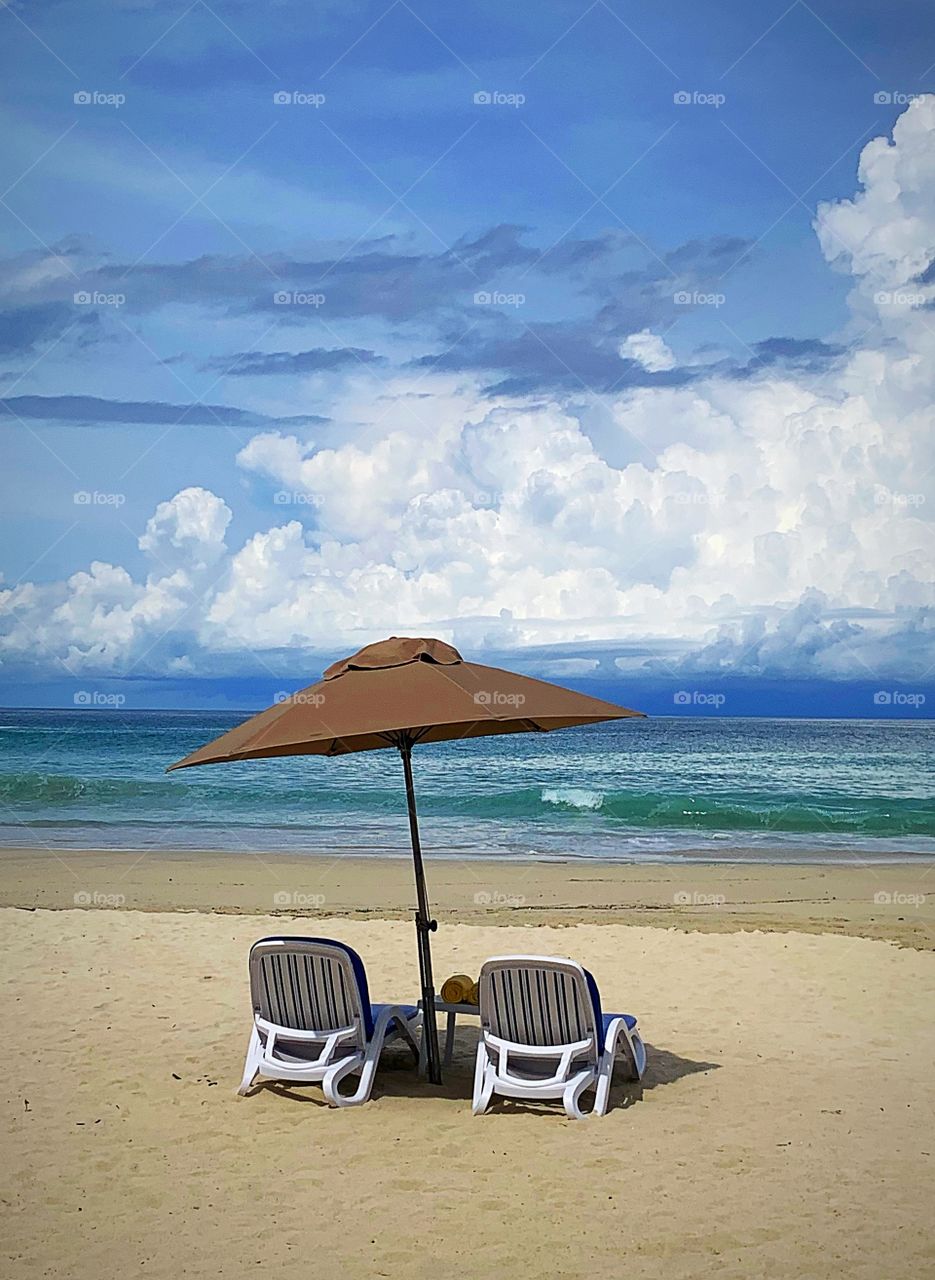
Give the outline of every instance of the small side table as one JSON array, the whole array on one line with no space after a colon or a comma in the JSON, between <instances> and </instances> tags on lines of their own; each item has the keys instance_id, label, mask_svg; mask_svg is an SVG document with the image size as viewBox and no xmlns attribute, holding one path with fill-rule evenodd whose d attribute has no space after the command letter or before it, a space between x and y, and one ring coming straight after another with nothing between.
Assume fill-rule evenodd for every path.
<instances>
[{"instance_id":1,"label":"small side table","mask_svg":"<svg viewBox=\"0 0 935 1280\"><path fill-rule=\"evenodd\" d=\"M479 1017L479 1006L474 1004L445 1002L439 994L435 998L435 1011L447 1013L443 1065L450 1065L453 1054L456 1020L459 1014L475 1017ZM419 1072L423 1076L426 1070L427 1054L424 1029L420 1041ZM422 1001L418 1000L419 1008L422 1009Z\"/></svg>"}]
</instances>

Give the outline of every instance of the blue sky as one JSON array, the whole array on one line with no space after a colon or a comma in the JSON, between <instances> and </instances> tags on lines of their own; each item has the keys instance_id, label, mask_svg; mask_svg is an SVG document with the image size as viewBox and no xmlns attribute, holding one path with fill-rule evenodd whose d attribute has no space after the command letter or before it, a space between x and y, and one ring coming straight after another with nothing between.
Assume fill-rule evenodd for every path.
<instances>
[{"instance_id":1,"label":"blue sky","mask_svg":"<svg viewBox=\"0 0 935 1280\"><path fill-rule=\"evenodd\" d=\"M926 714L935 702L931 568L935 113L935 32L923 2L646 6L542 4L515 12L484 4L425 10L413 4L49 3L40 11L14 0L0 10L5 85L0 280L0 380L5 436L0 597L0 698L17 703L72 702L71 689L132 687L134 704L257 703L268 680L301 683L333 656L390 632L443 634L469 653L638 698L759 686L769 710ZM873 703L875 691L929 695L926 701Z\"/></svg>"}]
</instances>

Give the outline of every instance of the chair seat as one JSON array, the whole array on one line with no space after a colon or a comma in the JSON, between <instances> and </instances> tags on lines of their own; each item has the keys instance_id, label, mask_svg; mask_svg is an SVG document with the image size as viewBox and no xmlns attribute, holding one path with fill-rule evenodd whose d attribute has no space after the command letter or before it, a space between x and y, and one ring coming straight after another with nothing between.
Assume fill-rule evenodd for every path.
<instances>
[{"instance_id":1,"label":"chair seat","mask_svg":"<svg viewBox=\"0 0 935 1280\"><path fill-rule=\"evenodd\" d=\"M610 1024L615 1018L622 1017L628 1030L633 1031L637 1025L637 1019L634 1015L624 1014L606 1013L602 1015L602 1032L604 1037L606 1037Z\"/></svg>"},{"instance_id":2,"label":"chair seat","mask_svg":"<svg viewBox=\"0 0 935 1280\"><path fill-rule=\"evenodd\" d=\"M373 1023L375 1024L382 1011L389 1006L385 1003L372 1003L370 1006ZM416 1016L419 1012L417 1006L407 1005L398 1005L408 1020Z\"/></svg>"}]
</instances>

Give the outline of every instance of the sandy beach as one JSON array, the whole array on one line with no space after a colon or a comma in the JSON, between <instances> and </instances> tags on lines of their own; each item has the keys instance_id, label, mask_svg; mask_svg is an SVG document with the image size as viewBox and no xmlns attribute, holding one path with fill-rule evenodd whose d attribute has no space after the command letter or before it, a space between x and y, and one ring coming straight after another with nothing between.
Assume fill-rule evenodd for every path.
<instances>
[{"instance_id":1,"label":"sandy beach","mask_svg":"<svg viewBox=\"0 0 935 1280\"><path fill-rule=\"evenodd\" d=\"M935 159L935 57L930 4L431 5L0 0L8 68L0 265L0 401L5 441L0 524L0 1017L5 1034L0 1109L1 1280L935 1280Z\"/></svg>"},{"instance_id":2,"label":"sandy beach","mask_svg":"<svg viewBox=\"0 0 935 1280\"><path fill-rule=\"evenodd\" d=\"M479 924L559 925L579 922L633 924L727 932L743 929L835 933L894 941L923 949L935 947L935 861L870 865L857 858L839 865L710 863L681 861L650 863L491 861L428 858L431 907L440 921ZM410 919L414 900L411 859L218 852L0 849L0 906L52 908L96 907L154 911L199 911L279 916L281 929L296 917L346 916L361 918Z\"/></svg>"},{"instance_id":3,"label":"sandy beach","mask_svg":"<svg viewBox=\"0 0 935 1280\"><path fill-rule=\"evenodd\" d=\"M63 865L8 851L0 860L4 1019L12 1039L4 1090L6 1265L29 1277L241 1275L262 1266L284 1275L555 1277L619 1274L625 1264L643 1277L689 1278L713 1269L728 1277L932 1274L935 1238L931 1223L935 961L926 907L891 906L914 920L897 944L857 934L900 932L868 893L924 893L917 869L689 867L489 867L433 862L428 873L443 924L434 938L437 974L476 970L488 954L527 951L575 956L598 975L608 1007L636 1012L650 1048L643 1085L615 1084L608 1117L575 1124L556 1107L498 1103L481 1119L469 1113L474 1029L468 1018L459 1023L455 1060L440 1091L419 1082L404 1050L388 1049L369 1105L339 1112L324 1106L317 1086L263 1086L246 1099L235 1096L250 1022L245 956L252 941L270 932L322 933L346 939L364 955L374 998L415 998L418 979L411 923L378 916L405 912L410 867L364 859L328 871L273 859L278 880L251 858L63 854ZM272 893L326 893L322 911L261 912ZM75 910L74 894L123 895L123 904ZM684 892L725 895L719 910L671 901ZM350 918L353 893L369 918Z\"/></svg>"}]
</instances>

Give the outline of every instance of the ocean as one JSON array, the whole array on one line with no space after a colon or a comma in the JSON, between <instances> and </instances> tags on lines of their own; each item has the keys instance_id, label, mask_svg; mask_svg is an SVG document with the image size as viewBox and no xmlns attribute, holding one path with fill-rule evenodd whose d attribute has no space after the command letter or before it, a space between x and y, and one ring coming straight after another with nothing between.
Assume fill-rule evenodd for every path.
<instances>
[{"instance_id":1,"label":"ocean","mask_svg":"<svg viewBox=\"0 0 935 1280\"><path fill-rule=\"evenodd\" d=\"M547 859L794 861L909 861L935 857L935 722L751 719L719 717L633 720L544 734L530 734L416 747L414 765L424 848L429 855ZM268 850L396 855L409 851L401 762L392 750L328 759L313 756L210 766L165 776L164 767L241 721L246 713L80 710L0 710L0 845L36 848Z\"/></svg>"}]
</instances>

